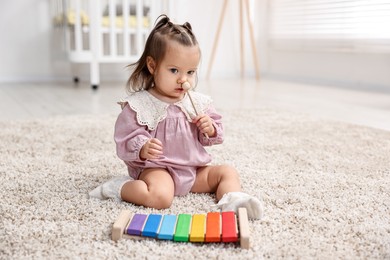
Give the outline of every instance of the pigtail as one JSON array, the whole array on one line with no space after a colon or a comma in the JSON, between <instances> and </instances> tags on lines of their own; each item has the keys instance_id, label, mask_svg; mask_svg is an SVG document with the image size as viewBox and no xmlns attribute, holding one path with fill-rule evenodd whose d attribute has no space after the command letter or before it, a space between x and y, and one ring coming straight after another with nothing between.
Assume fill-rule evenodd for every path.
<instances>
[{"instance_id":1,"label":"pigtail","mask_svg":"<svg viewBox=\"0 0 390 260\"><path fill-rule=\"evenodd\" d=\"M172 25L168 16L164 14L161 15L157 18L153 29L152 32L155 31L156 31L168 24L168 25L170 24Z\"/></svg>"},{"instance_id":2,"label":"pigtail","mask_svg":"<svg viewBox=\"0 0 390 260\"><path fill-rule=\"evenodd\" d=\"M192 32L192 27L190 23L186 22L181 26Z\"/></svg>"}]
</instances>

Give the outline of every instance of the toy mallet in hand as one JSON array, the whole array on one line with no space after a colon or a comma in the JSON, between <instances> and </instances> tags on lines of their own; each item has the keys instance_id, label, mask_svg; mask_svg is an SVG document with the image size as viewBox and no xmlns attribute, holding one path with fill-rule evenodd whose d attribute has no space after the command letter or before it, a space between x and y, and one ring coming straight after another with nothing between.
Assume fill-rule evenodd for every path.
<instances>
[{"instance_id":1,"label":"toy mallet in hand","mask_svg":"<svg viewBox=\"0 0 390 260\"><path fill-rule=\"evenodd\" d=\"M189 90L191 89L191 86L189 82L187 81L182 84L182 88L186 91L188 96L190 100L194 110L196 114L196 115L200 115L199 114L195 106ZM207 133L204 133L204 135L208 140L209 138L209 137Z\"/></svg>"}]
</instances>

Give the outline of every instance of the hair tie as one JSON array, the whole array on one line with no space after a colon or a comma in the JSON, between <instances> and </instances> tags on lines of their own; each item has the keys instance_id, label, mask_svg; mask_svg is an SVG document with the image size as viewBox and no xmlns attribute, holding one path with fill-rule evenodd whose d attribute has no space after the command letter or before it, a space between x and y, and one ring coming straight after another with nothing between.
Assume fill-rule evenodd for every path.
<instances>
[{"instance_id":1,"label":"hair tie","mask_svg":"<svg viewBox=\"0 0 390 260\"><path fill-rule=\"evenodd\" d=\"M192 27L191 27L190 23L186 22L181 26L183 27L190 31L192 31Z\"/></svg>"},{"instance_id":2,"label":"hair tie","mask_svg":"<svg viewBox=\"0 0 390 260\"><path fill-rule=\"evenodd\" d=\"M157 18L155 28L153 29L157 30L161 28L162 27L163 27L168 24L170 26L173 24L170 21L169 17L165 15L161 15Z\"/></svg>"}]
</instances>

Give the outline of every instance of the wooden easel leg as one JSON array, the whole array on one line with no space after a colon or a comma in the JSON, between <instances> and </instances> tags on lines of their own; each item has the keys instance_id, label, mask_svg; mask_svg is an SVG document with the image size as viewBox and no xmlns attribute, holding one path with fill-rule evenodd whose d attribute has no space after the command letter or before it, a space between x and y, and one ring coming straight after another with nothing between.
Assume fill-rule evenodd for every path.
<instances>
[{"instance_id":1,"label":"wooden easel leg","mask_svg":"<svg viewBox=\"0 0 390 260\"><path fill-rule=\"evenodd\" d=\"M222 10L220 17L217 31L214 42L210 60L207 72L207 74L206 78L209 79L210 77L211 70L214 60L216 50L218 43L221 30L225 14L228 1L229 0L224 0Z\"/></svg>"},{"instance_id":2,"label":"wooden easel leg","mask_svg":"<svg viewBox=\"0 0 390 260\"><path fill-rule=\"evenodd\" d=\"M256 79L259 80L260 78L259 69L259 65L258 60L257 51L255 43L253 28L252 21L251 23L249 9L249 4L248 0L245 0L247 21L249 26L251 43L253 55L253 58L255 67Z\"/></svg>"},{"instance_id":3,"label":"wooden easel leg","mask_svg":"<svg viewBox=\"0 0 390 260\"><path fill-rule=\"evenodd\" d=\"M245 57L244 49L245 51L244 40L244 20L243 16L246 15L249 28L250 38L255 69L256 79L259 80L260 78L260 70L258 58L257 53L256 43L255 42L253 26L250 17L249 8L249 4L248 0L240 0L239 5L240 32L240 63L241 77L245 76L244 75L245 61ZM227 3L228 5L228 0L224 0L221 13L217 30L211 54L211 56L207 72L206 79L210 79L211 70L212 68L218 43L223 22L226 11ZM245 15L243 10L243 9L245 9Z\"/></svg>"},{"instance_id":4,"label":"wooden easel leg","mask_svg":"<svg viewBox=\"0 0 390 260\"><path fill-rule=\"evenodd\" d=\"M240 0L239 5L239 10L240 28L240 68L241 78L245 77L244 76L245 65L244 46L244 35L243 16L243 0Z\"/></svg>"}]
</instances>

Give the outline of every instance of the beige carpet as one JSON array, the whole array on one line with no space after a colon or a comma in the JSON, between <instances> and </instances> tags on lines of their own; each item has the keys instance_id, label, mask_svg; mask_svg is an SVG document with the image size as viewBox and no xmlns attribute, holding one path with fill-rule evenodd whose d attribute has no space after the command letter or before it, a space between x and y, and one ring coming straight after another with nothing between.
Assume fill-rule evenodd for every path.
<instances>
[{"instance_id":1,"label":"beige carpet","mask_svg":"<svg viewBox=\"0 0 390 260\"><path fill-rule=\"evenodd\" d=\"M87 198L87 193L99 184L114 176L126 174L125 165L116 157L113 136L114 115L57 117L52 119L14 122L0 122L0 213L0 259L112 259L116 258L203 259L282 259L390 259L390 132L341 123L319 120L305 116L270 110L249 111L223 112L226 126L226 139L225 144L211 148L215 163L229 163L240 169L243 191L263 198L265 206L265 216L262 221L250 221L251 239L251 250L244 250L233 244L208 244L178 243L154 240L135 241L122 240L117 243L110 240L112 224L122 209L129 209L138 213L207 213L215 199L209 195L191 195L176 198L171 209L158 211L112 200L100 201Z\"/></svg>"}]
</instances>

